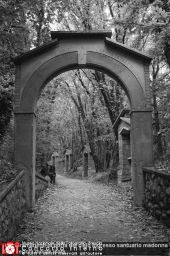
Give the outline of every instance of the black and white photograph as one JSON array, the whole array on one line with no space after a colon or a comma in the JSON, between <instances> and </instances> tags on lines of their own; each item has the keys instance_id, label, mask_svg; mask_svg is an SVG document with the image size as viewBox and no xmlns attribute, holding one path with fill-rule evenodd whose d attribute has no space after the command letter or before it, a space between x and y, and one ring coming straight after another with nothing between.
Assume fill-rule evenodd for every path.
<instances>
[{"instance_id":1,"label":"black and white photograph","mask_svg":"<svg viewBox=\"0 0 170 256\"><path fill-rule=\"evenodd\" d=\"M170 0L7 0L0 0L0 256L69 255L152 256L170 256Z\"/></svg>"}]
</instances>

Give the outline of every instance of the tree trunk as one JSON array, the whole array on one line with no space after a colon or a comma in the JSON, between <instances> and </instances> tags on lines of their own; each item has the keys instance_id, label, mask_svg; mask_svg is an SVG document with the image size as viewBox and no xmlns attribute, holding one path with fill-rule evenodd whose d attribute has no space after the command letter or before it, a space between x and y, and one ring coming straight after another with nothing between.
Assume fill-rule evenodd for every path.
<instances>
[{"instance_id":1,"label":"tree trunk","mask_svg":"<svg viewBox=\"0 0 170 256\"><path fill-rule=\"evenodd\" d=\"M93 132L91 130L88 124L86 123L84 123L85 126L88 139L91 152L91 153L95 166L96 173L101 172L103 170L102 165L102 163L100 159L97 154L97 153L95 149L95 145Z\"/></svg>"},{"instance_id":2,"label":"tree trunk","mask_svg":"<svg viewBox=\"0 0 170 256\"><path fill-rule=\"evenodd\" d=\"M156 85L155 80L153 80L152 87L153 102L154 118L154 123L156 140L157 148L157 156L155 157L159 157L161 158L163 153L162 140L160 130L160 123L159 118L158 107L156 99Z\"/></svg>"}]
</instances>

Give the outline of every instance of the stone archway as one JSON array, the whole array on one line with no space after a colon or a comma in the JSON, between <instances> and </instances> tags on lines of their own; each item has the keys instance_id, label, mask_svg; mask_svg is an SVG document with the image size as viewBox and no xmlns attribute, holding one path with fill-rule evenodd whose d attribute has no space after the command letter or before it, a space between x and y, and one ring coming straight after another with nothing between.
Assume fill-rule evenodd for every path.
<instances>
[{"instance_id":1,"label":"stone archway","mask_svg":"<svg viewBox=\"0 0 170 256\"><path fill-rule=\"evenodd\" d=\"M149 69L150 57L123 45L112 41L110 32L51 32L53 40L49 43L26 53L20 56L15 59L16 69L15 112L15 161L16 167L23 168L26 170L26 181L25 185L27 198L27 204L28 208L34 207L35 195L35 154L36 136L35 128L36 126L34 113L36 104L41 91L47 82L53 77L63 72L77 68L91 68L100 70L117 79L125 90L129 99L131 106L131 135L132 167L134 194L134 200L137 205L142 205L143 198L144 194L143 177L142 167L153 165L152 140L152 120L150 100L149 79Z\"/></svg>"}]
</instances>

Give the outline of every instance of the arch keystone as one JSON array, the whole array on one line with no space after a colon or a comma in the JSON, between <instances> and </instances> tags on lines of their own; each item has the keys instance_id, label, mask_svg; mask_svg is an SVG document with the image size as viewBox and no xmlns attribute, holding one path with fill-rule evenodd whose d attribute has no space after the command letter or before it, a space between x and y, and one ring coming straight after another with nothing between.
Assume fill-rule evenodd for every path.
<instances>
[{"instance_id":1,"label":"arch keystone","mask_svg":"<svg viewBox=\"0 0 170 256\"><path fill-rule=\"evenodd\" d=\"M78 53L78 64L81 65L85 65L86 63L87 55L87 51L83 50L80 50Z\"/></svg>"}]
</instances>

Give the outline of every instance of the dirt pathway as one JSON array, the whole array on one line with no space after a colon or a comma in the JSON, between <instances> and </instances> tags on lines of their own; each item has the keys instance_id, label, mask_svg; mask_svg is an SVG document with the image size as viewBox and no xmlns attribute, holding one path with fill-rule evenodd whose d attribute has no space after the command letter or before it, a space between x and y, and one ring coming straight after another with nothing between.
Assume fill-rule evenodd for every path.
<instances>
[{"instance_id":1,"label":"dirt pathway","mask_svg":"<svg viewBox=\"0 0 170 256\"><path fill-rule=\"evenodd\" d=\"M35 212L27 214L16 239L30 241L79 241L83 240L88 241L130 241L168 241L168 230L151 217L143 210L136 208L134 208L125 193L124 193L116 186L108 186L97 183L93 183L83 180L74 179L59 175L56 178L57 181L55 186L51 186L38 201L35 208Z\"/></svg>"}]
</instances>

